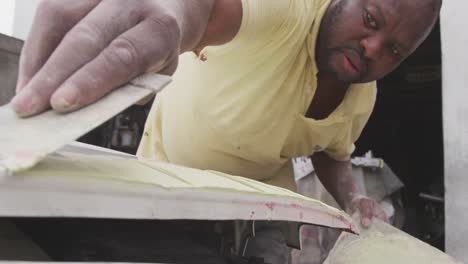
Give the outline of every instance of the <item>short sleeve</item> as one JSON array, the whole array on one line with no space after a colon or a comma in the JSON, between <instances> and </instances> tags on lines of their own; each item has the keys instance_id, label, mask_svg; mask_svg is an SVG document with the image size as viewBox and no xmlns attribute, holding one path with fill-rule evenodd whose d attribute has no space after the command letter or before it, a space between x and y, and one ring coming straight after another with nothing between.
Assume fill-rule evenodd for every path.
<instances>
[{"instance_id":1,"label":"short sleeve","mask_svg":"<svg viewBox=\"0 0 468 264\"><path fill-rule=\"evenodd\" d=\"M374 108L376 97L376 93L377 91L375 82L367 84L362 86L363 91L354 96L353 100L351 100L355 105L354 109L356 112L345 125L345 129L325 151L328 155L330 157L338 161L345 161L350 160L351 156L355 149L355 143L358 139L366 125L371 115Z\"/></svg>"},{"instance_id":2,"label":"short sleeve","mask_svg":"<svg viewBox=\"0 0 468 264\"><path fill-rule=\"evenodd\" d=\"M242 0L243 17L241 27L234 40L243 40L248 39L256 41L260 41L270 39L277 39L279 35L286 37L291 34L296 33L306 33L310 27L316 12L316 7L320 1L300 0Z\"/></svg>"},{"instance_id":3,"label":"short sleeve","mask_svg":"<svg viewBox=\"0 0 468 264\"><path fill-rule=\"evenodd\" d=\"M338 161L345 161L350 160L351 156L355 149L355 142L359 137L362 131L366 124L369 117L359 116L352 121L349 129L349 133L345 133L346 135L336 141L324 151L328 154L329 158L330 157Z\"/></svg>"}]
</instances>

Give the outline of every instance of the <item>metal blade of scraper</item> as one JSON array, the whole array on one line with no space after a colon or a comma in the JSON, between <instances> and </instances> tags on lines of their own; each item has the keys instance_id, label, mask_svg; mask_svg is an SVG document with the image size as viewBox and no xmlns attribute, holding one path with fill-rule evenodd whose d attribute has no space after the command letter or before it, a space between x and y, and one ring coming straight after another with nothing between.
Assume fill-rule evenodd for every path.
<instances>
[{"instance_id":1,"label":"metal blade of scraper","mask_svg":"<svg viewBox=\"0 0 468 264\"><path fill-rule=\"evenodd\" d=\"M0 175L8 175L18 171L29 169L53 152L79 138L134 104L161 90L171 81L170 77L152 73L148 73L132 81L128 84L110 93L99 101L77 111L65 114L61 114L51 110L30 118L18 118L9 105L0 107Z\"/></svg>"}]
</instances>

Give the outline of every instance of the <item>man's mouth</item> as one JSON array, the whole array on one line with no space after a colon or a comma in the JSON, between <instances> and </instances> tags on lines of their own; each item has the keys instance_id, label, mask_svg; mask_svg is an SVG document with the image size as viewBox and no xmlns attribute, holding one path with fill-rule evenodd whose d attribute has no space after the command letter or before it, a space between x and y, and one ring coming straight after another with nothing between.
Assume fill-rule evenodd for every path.
<instances>
[{"instance_id":1,"label":"man's mouth","mask_svg":"<svg viewBox=\"0 0 468 264\"><path fill-rule=\"evenodd\" d=\"M342 53L341 56L341 63L342 71L343 69L345 75L347 76L346 79L351 79L353 80L358 78L361 76L361 72L359 68L356 65L346 54Z\"/></svg>"},{"instance_id":2,"label":"man's mouth","mask_svg":"<svg viewBox=\"0 0 468 264\"><path fill-rule=\"evenodd\" d=\"M345 58L346 62L346 64L349 64L350 68L358 74L361 75L365 72L367 67L366 66L362 58L361 59L361 54L353 49L349 48L351 49L344 49L343 48L342 53Z\"/></svg>"},{"instance_id":3,"label":"man's mouth","mask_svg":"<svg viewBox=\"0 0 468 264\"><path fill-rule=\"evenodd\" d=\"M360 74L361 74L362 70L358 65L357 67L357 63L353 62L353 61L350 57L345 54L344 55L345 58L349 64L354 70L355 71L359 73Z\"/></svg>"},{"instance_id":4,"label":"man's mouth","mask_svg":"<svg viewBox=\"0 0 468 264\"><path fill-rule=\"evenodd\" d=\"M366 60L363 56L360 51L352 47L344 47L340 48L333 49L334 56L331 56L330 64L329 64L333 72L337 75L337 79L346 82L359 82L367 75L368 71L368 65Z\"/></svg>"}]
</instances>

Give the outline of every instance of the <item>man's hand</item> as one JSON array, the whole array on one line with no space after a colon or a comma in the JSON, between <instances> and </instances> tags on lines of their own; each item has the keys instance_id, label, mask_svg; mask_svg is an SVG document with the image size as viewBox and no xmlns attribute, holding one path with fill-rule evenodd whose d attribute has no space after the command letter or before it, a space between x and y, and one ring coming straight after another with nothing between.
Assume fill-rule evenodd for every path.
<instances>
[{"instance_id":1,"label":"man's hand","mask_svg":"<svg viewBox=\"0 0 468 264\"><path fill-rule=\"evenodd\" d=\"M178 56L181 52L191 50L201 41L210 17L214 0L173 0L169 1L147 0L43 0L37 11L30 34L25 44L20 61L19 80L17 86L17 94L12 102L12 106L19 116L30 116L41 112L52 106L56 111L63 112L73 111L97 100L115 88L145 72L152 71L171 75L176 69Z\"/></svg>"},{"instance_id":2,"label":"man's hand","mask_svg":"<svg viewBox=\"0 0 468 264\"><path fill-rule=\"evenodd\" d=\"M368 228L372 225L372 220L374 217L386 222L388 222L388 219L385 213L380 206L376 201L365 196L359 195L352 199L346 211L352 215L357 211L361 212L360 213L361 219L361 224L364 228Z\"/></svg>"},{"instance_id":3,"label":"man's hand","mask_svg":"<svg viewBox=\"0 0 468 264\"><path fill-rule=\"evenodd\" d=\"M331 159L326 153L317 153L312 156L313 164L319 178L325 187L331 194L342 208L351 215L355 213L357 209L361 214L361 224L366 228L370 227L372 218L376 217L384 221L388 222L386 215L377 202L365 196L360 195L352 176L352 170L350 161L338 161Z\"/></svg>"}]
</instances>

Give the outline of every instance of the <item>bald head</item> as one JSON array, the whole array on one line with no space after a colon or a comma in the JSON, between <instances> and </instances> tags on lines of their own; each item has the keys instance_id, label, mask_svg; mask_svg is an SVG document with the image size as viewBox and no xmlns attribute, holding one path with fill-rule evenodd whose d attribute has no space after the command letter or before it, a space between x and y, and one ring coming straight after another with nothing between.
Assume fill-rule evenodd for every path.
<instances>
[{"instance_id":1,"label":"bald head","mask_svg":"<svg viewBox=\"0 0 468 264\"><path fill-rule=\"evenodd\" d=\"M367 82L382 78L393 70L419 46L428 36L437 20L441 6L443 0L332 0L330 5L322 21L316 53L319 70L328 72L335 75L337 79L346 82Z\"/></svg>"},{"instance_id":2,"label":"bald head","mask_svg":"<svg viewBox=\"0 0 468 264\"><path fill-rule=\"evenodd\" d=\"M405 35L405 38L415 43L415 47L411 51L411 52L425 40L431 31L438 18L442 4L442 0L413 0L409 1L405 0L392 0L398 3L395 11L400 13L401 19L399 23L402 27L398 31Z\"/></svg>"}]
</instances>

